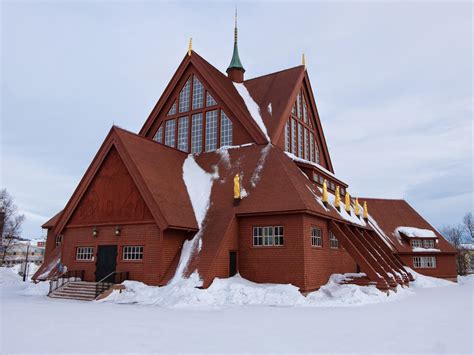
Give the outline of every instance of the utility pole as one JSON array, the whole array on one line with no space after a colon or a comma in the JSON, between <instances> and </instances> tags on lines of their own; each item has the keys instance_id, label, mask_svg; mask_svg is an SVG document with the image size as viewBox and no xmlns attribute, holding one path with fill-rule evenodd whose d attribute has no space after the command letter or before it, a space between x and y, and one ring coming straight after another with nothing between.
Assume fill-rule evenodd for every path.
<instances>
[{"instance_id":1,"label":"utility pole","mask_svg":"<svg viewBox=\"0 0 474 355\"><path fill-rule=\"evenodd\" d=\"M27 281L26 280L26 277L28 269L28 259L30 244L30 242L28 242L27 247L25 262L25 266L23 276L23 282Z\"/></svg>"}]
</instances>

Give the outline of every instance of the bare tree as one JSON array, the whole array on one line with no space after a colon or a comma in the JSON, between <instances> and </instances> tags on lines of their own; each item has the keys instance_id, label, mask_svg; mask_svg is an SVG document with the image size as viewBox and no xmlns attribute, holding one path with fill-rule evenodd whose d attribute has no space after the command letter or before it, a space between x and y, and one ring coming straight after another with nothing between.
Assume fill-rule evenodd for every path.
<instances>
[{"instance_id":1,"label":"bare tree","mask_svg":"<svg viewBox=\"0 0 474 355\"><path fill-rule=\"evenodd\" d=\"M6 255L20 235L21 231L21 226L25 218L23 214L19 214L18 209L13 200L12 196L8 193L6 189L2 189L0 192L0 211L1 209L0 218L1 244L2 257L1 255L1 264L3 264Z\"/></svg>"},{"instance_id":2,"label":"bare tree","mask_svg":"<svg viewBox=\"0 0 474 355\"><path fill-rule=\"evenodd\" d=\"M446 226L441 229L441 234L455 247L457 251L456 260L457 271L459 275L465 275L467 272L467 268L465 256L465 251L462 246L464 230L464 226L460 224L455 226Z\"/></svg>"},{"instance_id":3,"label":"bare tree","mask_svg":"<svg viewBox=\"0 0 474 355\"><path fill-rule=\"evenodd\" d=\"M474 218L471 212L467 212L463 219L463 224L468 234L471 238L472 239L474 239Z\"/></svg>"}]
</instances>

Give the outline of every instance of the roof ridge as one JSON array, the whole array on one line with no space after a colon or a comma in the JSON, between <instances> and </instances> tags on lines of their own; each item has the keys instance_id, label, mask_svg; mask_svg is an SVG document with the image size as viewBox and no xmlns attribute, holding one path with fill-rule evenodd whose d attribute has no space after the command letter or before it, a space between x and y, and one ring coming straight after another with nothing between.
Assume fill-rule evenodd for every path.
<instances>
[{"instance_id":1,"label":"roof ridge","mask_svg":"<svg viewBox=\"0 0 474 355\"><path fill-rule=\"evenodd\" d=\"M244 83L250 81L263 78L269 76L278 74L299 68L305 69L303 65L299 65L297 66L288 68L277 71L270 73L262 75L245 80L244 79Z\"/></svg>"}]
</instances>

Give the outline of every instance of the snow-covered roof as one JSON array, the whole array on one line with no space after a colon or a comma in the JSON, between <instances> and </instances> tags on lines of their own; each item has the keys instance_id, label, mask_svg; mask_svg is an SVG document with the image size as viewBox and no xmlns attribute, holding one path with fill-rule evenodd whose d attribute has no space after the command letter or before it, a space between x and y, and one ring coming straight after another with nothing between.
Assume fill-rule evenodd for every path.
<instances>
[{"instance_id":1,"label":"snow-covered roof","mask_svg":"<svg viewBox=\"0 0 474 355\"><path fill-rule=\"evenodd\" d=\"M423 229L412 227L400 226L395 229L394 233L398 236L401 234L409 238L424 238L433 239L437 238L436 234L431 230Z\"/></svg>"}]
</instances>

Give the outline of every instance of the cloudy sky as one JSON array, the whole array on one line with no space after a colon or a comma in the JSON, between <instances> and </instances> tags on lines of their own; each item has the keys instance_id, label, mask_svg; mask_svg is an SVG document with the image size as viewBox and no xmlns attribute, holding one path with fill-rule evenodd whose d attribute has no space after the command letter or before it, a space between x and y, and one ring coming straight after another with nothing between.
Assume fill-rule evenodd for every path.
<instances>
[{"instance_id":1,"label":"cloudy sky","mask_svg":"<svg viewBox=\"0 0 474 355\"><path fill-rule=\"evenodd\" d=\"M306 54L306 62L336 173L350 185L353 195L405 199L437 227L458 222L464 213L472 209L472 114L472 4L468 2L281 2L239 2L239 50L248 78L299 65L302 51ZM27 218L23 229L25 237L33 238L42 234L40 225L64 206L113 123L137 133L186 52L188 39L192 36L195 50L223 72L227 68L232 52L234 2L84 1L2 1L1 6L1 186L8 189Z\"/></svg>"}]
</instances>

